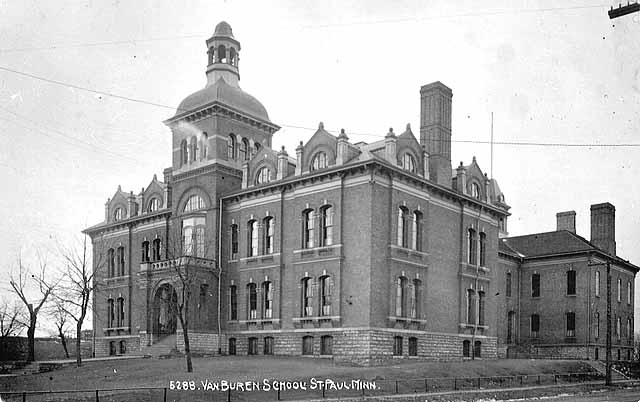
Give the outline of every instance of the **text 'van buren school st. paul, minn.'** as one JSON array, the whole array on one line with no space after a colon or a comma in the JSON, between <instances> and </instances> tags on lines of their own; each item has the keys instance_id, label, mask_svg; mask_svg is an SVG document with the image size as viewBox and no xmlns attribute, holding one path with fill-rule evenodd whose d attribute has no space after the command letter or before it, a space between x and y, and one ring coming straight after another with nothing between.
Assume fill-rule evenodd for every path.
<instances>
[{"instance_id":1,"label":"text 'van buren school st. paul, minn.'","mask_svg":"<svg viewBox=\"0 0 640 402\"><path fill-rule=\"evenodd\" d=\"M451 165L452 90L438 81L420 87L420 127L415 135L410 126L373 143L351 142L347 131L333 136L321 124L310 139L293 150L272 149L272 137L281 128L270 120L264 105L240 88L239 59L241 47L228 23L220 22L207 42L206 87L186 97L165 123L172 133L172 165L137 194L118 189L105 205L104 221L85 230L92 237L97 286L93 315L96 355L141 354L161 355L185 349L177 311L185 294L190 295L187 325L191 351L210 354L331 356L335 361L367 365L398 359L453 360L515 356L604 359L606 328L606 271L600 263L611 263L613 359L632 359L634 279L639 268L616 255L614 205L604 203L591 206L591 232L589 241L575 233L575 211L558 213L556 231L508 238L509 205L496 180L485 174L474 157L469 164ZM189 281L180 280L180 272L190 272Z\"/></svg>"}]
</instances>

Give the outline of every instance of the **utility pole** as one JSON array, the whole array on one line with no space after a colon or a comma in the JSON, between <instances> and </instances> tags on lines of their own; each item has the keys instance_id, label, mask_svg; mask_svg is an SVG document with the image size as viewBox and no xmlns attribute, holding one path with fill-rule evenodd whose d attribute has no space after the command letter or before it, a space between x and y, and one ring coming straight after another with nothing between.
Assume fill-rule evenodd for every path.
<instances>
[{"instance_id":1,"label":"utility pole","mask_svg":"<svg viewBox=\"0 0 640 402\"><path fill-rule=\"evenodd\" d=\"M612 353L611 346L612 348L611 340L612 335L611 312L611 286L610 261L607 259L606 264L596 263L595 264L589 263L588 266L599 266L606 265L607 301L607 311L606 318L607 322L606 329L606 344L605 377L605 385L608 386L612 385L612 380L611 353Z\"/></svg>"},{"instance_id":2,"label":"utility pole","mask_svg":"<svg viewBox=\"0 0 640 402\"><path fill-rule=\"evenodd\" d=\"M634 2L636 3L631 4L628 2L626 6L619 5L617 9L612 8L608 12L609 18L612 19L616 18L633 13L634 12L640 11L640 3Z\"/></svg>"}]
</instances>

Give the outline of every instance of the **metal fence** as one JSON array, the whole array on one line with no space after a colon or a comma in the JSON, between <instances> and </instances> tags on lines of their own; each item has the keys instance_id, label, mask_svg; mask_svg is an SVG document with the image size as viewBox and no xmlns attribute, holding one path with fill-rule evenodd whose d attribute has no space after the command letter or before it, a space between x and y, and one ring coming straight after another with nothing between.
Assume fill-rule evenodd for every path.
<instances>
[{"instance_id":1,"label":"metal fence","mask_svg":"<svg viewBox=\"0 0 640 402\"><path fill-rule=\"evenodd\" d=\"M24 391L0 392L3 401L72 401L113 402L136 401L144 402L207 401L234 402L277 401L374 396L472 390L503 389L534 386L603 381L605 375L595 372L582 373L536 374L484 377L453 377L362 381L358 380L336 380L330 385L312 387L313 383L304 380L305 387L280 387L268 389L239 390L237 386L224 389L210 390L203 389L203 384L194 384L193 389L172 389L168 387L145 387L80 390ZM279 384L292 385L285 382L274 381Z\"/></svg>"}]
</instances>

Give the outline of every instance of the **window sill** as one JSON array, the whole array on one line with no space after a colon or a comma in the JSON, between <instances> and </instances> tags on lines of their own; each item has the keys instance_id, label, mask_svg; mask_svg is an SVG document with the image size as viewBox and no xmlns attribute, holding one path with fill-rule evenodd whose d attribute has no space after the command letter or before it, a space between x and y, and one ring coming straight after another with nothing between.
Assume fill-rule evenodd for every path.
<instances>
[{"instance_id":1,"label":"window sill","mask_svg":"<svg viewBox=\"0 0 640 402\"><path fill-rule=\"evenodd\" d=\"M309 248L305 248L293 250L293 254L303 254L308 252L311 253L319 252L323 250L326 250L340 248L342 247L342 244L333 244L335 245L323 246Z\"/></svg>"},{"instance_id":2,"label":"window sill","mask_svg":"<svg viewBox=\"0 0 640 402\"><path fill-rule=\"evenodd\" d=\"M417 323L422 324L426 324L427 320L416 318L412 318L396 316L388 316L387 318L390 320L401 322Z\"/></svg>"},{"instance_id":3,"label":"window sill","mask_svg":"<svg viewBox=\"0 0 640 402\"><path fill-rule=\"evenodd\" d=\"M341 316L309 316L307 317L294 317L293 316L292 321L296 322L311 321L322 321L324 320L329 321L336 320L340 320Z\"/></svg>"},{"instance_id":4,"label":"window sill","mask_svg":"<svg viewBox=\"0 0 640 402\"><path fill-rule=\"evenodd\" d=\"M263 319L252 319L242 320L232 321L228 321L229 323L250 324L262 324L279 323L281 319L275 318L265 318Z\"/></svg>"},{"instance_id":5,"label":"window sill","mask_svg":"<svg viewBox=\"0 0 640 402\"><path fill-rule=\"evenodd\" d=\"M105 282L109 283L112 282L118 282L127 280L129 277L129 275L123 275L125 276L120 276L105 278Z\"/></svg>"},{"instance_id":6,"label":"window sill","mask_svg":"<svg viewBox=\"0 0 640 402\"><path fill-rule=\"evenodd\" d=\"M462 328L474 328L484 330L488 330L490 326L486 325L478 325L467 323L459 323L459 327Z\"/></svg>"},{"instance_id":7,"label":"window sill","mask_svg":"<svg viewBox=\"0 0 640 402\"><path fill-rule=\"evenodd\" d=\"M564 296L573 298L577 297L577 294L567 294Z\"/></svg>"}]
</instances>

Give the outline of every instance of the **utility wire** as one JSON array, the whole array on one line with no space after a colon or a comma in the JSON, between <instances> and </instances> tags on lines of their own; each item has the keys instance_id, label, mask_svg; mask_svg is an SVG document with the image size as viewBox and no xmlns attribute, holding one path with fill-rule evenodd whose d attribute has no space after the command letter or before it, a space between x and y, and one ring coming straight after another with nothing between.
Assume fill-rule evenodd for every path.
<instances>
[{"instance_id":1,"label":"utility wire","mask_svg":"<svg viewBox=\"0 0 640 402\"><path fill-rule=\"evenodd\" d=\"M0 65L0 70L58 85L124 100L137 103L168 109L173 111L184 112L189 110L176 108L172 106L167 105L142 99L134 98L113 93L81 86L52 79L20 71L6 67ZM640 147L640 143L576 143L517 141L493 141L493 145L527 146L566 147L596 148L599 147ZM475 140L455 140L453 139L448 142L459 143L482 144L491 144L491 141ZM384 135L369 133L348 132L349 135L365 136L381 138L384 138ZM306 127L289 124L281 124L281 126L291 128L315 131L317 128ZM337 133L339 132L326 130L330 132Z\"/></svg>"}]
</instances>

